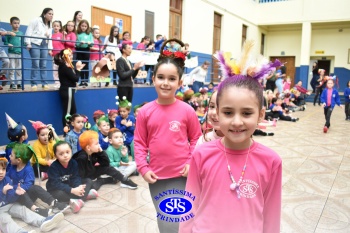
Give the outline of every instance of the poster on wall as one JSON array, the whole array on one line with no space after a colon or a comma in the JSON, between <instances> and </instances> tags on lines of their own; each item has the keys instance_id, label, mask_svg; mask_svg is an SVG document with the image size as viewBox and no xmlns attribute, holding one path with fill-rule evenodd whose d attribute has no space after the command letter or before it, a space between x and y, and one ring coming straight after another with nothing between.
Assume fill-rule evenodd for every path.
<instances>
[{"instance_id":1,"label":"poster on wall","mask_svg":"<svg viewBox=\"0 0 350 233\"><path fill-rule=\"evenodd\" d=\"M113 17L109 16L106 15L105 18L105 24L107 24L112 25L113 23Z\"/></svg>"},{"instance_id":2,"label":"poster on wall","mask_svg":"<svg viewBox=\"0 0 350 233\"><path fill-rule=\"evenodd\" d=\"M123 31L123 20L119 18L115 18L115 27L116 25L119 29L119 30L120 35Z\"/></svg>"}]
</instances>

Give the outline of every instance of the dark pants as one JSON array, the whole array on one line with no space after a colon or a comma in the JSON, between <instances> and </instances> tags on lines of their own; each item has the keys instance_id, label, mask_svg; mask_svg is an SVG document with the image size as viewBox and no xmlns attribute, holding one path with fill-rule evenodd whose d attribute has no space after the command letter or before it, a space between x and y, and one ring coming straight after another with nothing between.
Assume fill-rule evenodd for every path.
<instances>
[{"instance_id":1,"label":"dark pants","mask_svg":"<svg viewBox=\"0 0 350 233\"><path fill-rule=\"evenodd\" d=\"M273 81L267 80L266 85L266 90L269 90L274 91L276 87L275 80Z\"/></svg>"},{"instance_id":2,"label":"dark pants","mask_svg":"<svg viewBox=\"0 0 350 233\"><path fill-rule=\"evenodd\" d=\"M277 118L273 116L275 115L271 112L265 112L265 120L268 120L270 117L270 119L275 118Z\"/></svg>"},{"instance_id":3,"label":"dark pants","mask_svg":"<svg viewBox=\"0 0 350 233\"><path fill-rule=\"evenodd\" d=\"M63 87L61 86L59 90L60 98L61 98L62 110L62 119L63 127L67 125L66 124L65 116L68 114L72 115L76 113L75 94L75 89L74 89L71 87Z\"/></svg>"},{"instance_id":4,"label":"dark pants","mask_svg":"<svg viewBox=\"0 0 350 233\"><path fill-rule=\"evenodd\" d=\"M117 92L119 97L119 101L122 101L123 100L123 96L125 96L127 100L131 103L132 102L133 94L133 87L122 87L118 86L117 88Z\"/></svg>"},{"instance_id":5,"label":"dark pants","mask_svg":"<svg viewBox=\"0 0 350 233\"><path fill-rule=\"evenodd\" d=\"M292 121L292 118L290 116L286 116L282 114L281 114L278 112L273 112L274 118L279 118L281 120L288 121Z\"/></svg>"},{"instance_id":6,"label":"dark pants","mask_svg":"<svg viewBox=\"0 0 350 233\"><path fill-rule=\"evenodd\" d=\"M36 185L33 185L27 190L25 194L19 196L18 201L20 204L24 205L28 208L31 209L31 208L34 204L34 203L38 198L50 206L54 200L50 193L45 190L40 186Z\"/></svg>"},{"instance_id":7,"label":"dark pants","mask_svg":"<svg viewBox=\"0 0 350 233\"><path fill-rule=\"evenodd\" d=\"M313 93L315 93L316 87L317 85L317 81L319 77L318 75L313 75L313 77L310 82L310 84L313 90Z\"/></svg>"},{"instance_id":8,"label":"dark pants","mask_svg":"<svg viewBox=\"0 0 350 233\"><path fill-rule=\"evenodd\" d=\"M314 106L316 103L318 97L318 104L320 105L321 100L320 102L320 96L323 90L322 86L318 87L316 89L314 100Z\"/></svg>"},{"instance_id":9,"label":"dark pants","mask_svg":"<svg viewBox=\"0 0 350 233\"><path fill-rule=\"evenodd\" d=\"M328 106L324 108L324 113L326 122L325 125L328 129L330 126L330 121L331 115L333 110L331 106Z\"/></svg>"},{"instance_id":10,"label":"dark pants","mask_svg":"<svg viewBox=\"0 0 350 233\"><path fill-rule=\"evenodd\" d=\"M347 119L350 119L350 102L346 102L345 105L345 114Z\"/></svg>"},{"instance_id":11,"label":"dark pants","mask_svg":"<svg viewBox=\"0 0 350 233\"><path fill-rule=\"evenodd\" d=\"M85 201L91 188L92 184L92 180L88 178L84 179L82 179L82 184L86 184L84 196L83 197L77 196L71 193L66 193L66 192L62 190L58 190L50 191L50 194L56 199L60 202L64 202L67 203L71 200L69 199L81 199Z\"/></svg>"},{"instance_id":12,"label":"dark pants","mask_svg":"<svg viewBox=\"0 0 350 233\"><path fill-rule=\"evenodd\" d=\"M194 92L194 93L198 93L200 88L203 88L204 87L204 83L202 82L194 81L193 84L192 88Z\"/></svg>"},{"instance_id":13,"label":"dark pants","mask_svg":"<svg viewBox=\"0 0 350 233\"><path fill-rule=\"evenodd\" d=\"M89 69L90 49L88 48L76 48L77 58L78 62L79 60L85 65L81 71L80 75L81 77L81 82L88 82L89 78Z\"/></svg>"}]
</instances>

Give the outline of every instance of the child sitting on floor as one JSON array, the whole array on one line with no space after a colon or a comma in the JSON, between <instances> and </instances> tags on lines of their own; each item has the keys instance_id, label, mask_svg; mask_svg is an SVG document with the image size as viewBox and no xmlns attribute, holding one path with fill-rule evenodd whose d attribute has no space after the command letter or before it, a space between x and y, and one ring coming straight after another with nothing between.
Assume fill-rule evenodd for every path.
<instances>
[{"instance_id":1,"label":"child sitting on floor","mask_svg":"<svg viewBox=\"0 0 350 233\"><path fill-rule=\"evenodd\" d=\"M97 123L100 118L106 114L104 112L100 110L96 110L93 114L93 119L95 123L91 128L91 130L96 131L94 132L98 132L98 128Z\"/></svg>"},{"instance_id":2,"label":"child sitting on floor","mask_svg":"<svg viewBox=\"0 0 350 233\"><path fill-rule=\"evenodd\" d=\"M31 163L33 167L34 173L38 178L38 170L41 172L40 176L42 180L48 179L47 172L51 164L55 159L53 150L53 146L56 140L60 140L59 139L54 129L51 125L46 125L39 121L33 122L35 121L28 121L31 123L37 134L38 140L34 141L33 148L35 153L37 157L38 161L32 156ZM39 163L39 170L37 167L37 163Z\"/></svg>"},{"instance_id":3,"label":"child sitting on floor","mask_svg":"<svg viewBox=\"0 0 350 233\"><path fill-rule=\"evenodd\" d=\"M129 161L127 148L123 145L123 136L120 130L116 128L111 128L108 134L108 136L110 145L109 146L106 151L108 155L110 161L110 165L119 171L123 174L125 178L129 177L131 175L136 172L136 163L133 161Z\"/></svg>"},{"instance_id":4,"label":"child sitting on floor","mask_svg":"<svg viewBox=\"0 0 350 233\"><path fill-rule=\"evenodd\" d=\"M63 211L68 208L68 205L61 203L56 199L55 199L45 190L40 186L34 184L35 178L33 169L29 161L33 155L35 156L33 149L29 145L17 143L13 143L8 145L12 150L10 158L11 160L11 165L7 173L9 177L13 182L13 188L16 189L18 187L22 188L25 192L18 197L18 202L23 205L40 215L46 217L50 214L50 209L46 209L40 208L33 203L39 198L51 207L51 208L56 209Z\"/></svg>"},{"instance_id":5,"label":"child sitting on floor","mask_svg":"<svg viewBox=\"0 0 350 233\"><path fill-rule=\"evenodd\" d=\"M100 118L97 123L99 132L98 131L99 139L99 143L102 149L102 150L106 150L108 148L109 144L108 137L108 133L110 129L109 119L105 116L104 116Z\"/></svg>"},{"instance_id":6,"label":"child sitting on floor","mask_svg":"<svg viewBox=\"0 0 350 233\"><path fill-rule=\"evenodd\" d=\"M282 99L280 98L272 98L272 103L270 107L270 111L271 110L273 114L273 118L279 118L280 120L289 121L295 122L299 120L299 118L293 118L289 116L285 115L285 114L282 107Z\"/></svg>"},{"instance_id":7,"label":"child sitting on floor","mask_svg":"<svg viewBox=\"0 0 350 233\"><path fill-rule=\"evenodd\" d=\"M76 113L71 116L68 117L68 121L70 122L73 127L73 129L66 134L65 141L67 142L71 145L73 154L74 154L82 149L81 148L78 142L78 139L80 135L85 131L84 126L86 122L86 118L83 115L79 114Z\"/></svg>"},{"instance_id":8,"label":"child sitting on floor","mask_svg":"<svg viewBox=\"0 0 350 233\"><path fill-rule=\"evenodd\" d=\"M22 219L25 222L36 227L40 227L41 231L47 232L51 230L57 226L64 218L63 213L59 213L55 215L45 218L31 211L24 206L17 203L14 203L18 197L19 194L23 194L24 190L18 186L15 190L12 181L8 176L6 176L7 159L2 157L0 160L0 188L1 192L0 199L0 231L5 233L20 232L26 232L26 230L19 226L12 218Z\"/></svg>"},{"instance_id":9,"label":"child sitting on floor","mask_svg":"<svg viewBox=\"0 0 350 233\"><path fill-rule=\"evenodd\" d=\"M57 159L58 160L54 161L48 170L49 177L46 186L47 190L53 197L62 202L69 202L72 210L75 213L79 212L84 203L84 201L92 199L96 199L98 196L97 190L91 189L92 184L92 180L88 178L82 180L79 175L77 162L72 158L72 153L71 146L67 142L63 141L59 141L53 146L54 153Z\"/></svg>"},{"instance_id":10,"label":"child sitting on floor","mask_svg":"<svg viewBox=\"0 0 350 233\"><path fill-rule=\"evenodd\" d=\"M108 109L107 112L108 112L108 116L110 127L115 127L115 119L118 115L118 110L114 109Z\"/></svg>"},{"instance_id":11,"label":"child sitting on floor","mask_svg":"<svg viewBox=\"0 0 350 233\"><path fill-rule=\"evenodd\" d=\"M98 137L98 133L90 130L84 132L79 138L79 142L82 148L82 150L78 153L74 154L73 158L77 161L78 165L79 174L82 179L89 178L93 180L96 179L96 181L93 181L92 188L97 190L104 184L114 184L121 180L121 187L126 187L132 189L136 189L137 185L129 179L124 177L119 171L110 166L108 155L101 148L99 144ZM108 175L109 177L105 178L101 178L100 175Z\"/></svg>"}]
</instances>

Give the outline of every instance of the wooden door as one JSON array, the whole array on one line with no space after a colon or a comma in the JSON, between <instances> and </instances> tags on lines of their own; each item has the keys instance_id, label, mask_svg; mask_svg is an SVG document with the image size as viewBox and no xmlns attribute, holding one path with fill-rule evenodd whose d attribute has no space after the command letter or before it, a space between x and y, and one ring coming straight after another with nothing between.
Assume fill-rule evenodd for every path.
<instances>
[{"instance_id":1,"label":"wooden door","mask_svg":"<svg viewBox=\"0 0 350 233\"><path fill-rule=\"evenodd\" d=\"M220 50L221 34L221 21L222 16L219 14L215 12L214 13L214 17L213 36L213 50L212 54L215 54L216 52L216 51ZM211 81L216 83L219 82L218 75L219 77L219 66L217 60L214 58L212 58L211 67Z\"/></svg>"},{"instance_id":2,"label":"wooden door","mask_svg":"<svg viewBox=\"0 0 350 233\"><path fill-rule=\"evenodd\" d=\"M288 56L276 57L274 56L269 58L271 59L269 60L274 61L276 59L277 59L283 63L285 63L286 71L286 76L291 78L291 86L292 88L295 84L295 57L293 56Z\"/></svg>"}]
</instances>

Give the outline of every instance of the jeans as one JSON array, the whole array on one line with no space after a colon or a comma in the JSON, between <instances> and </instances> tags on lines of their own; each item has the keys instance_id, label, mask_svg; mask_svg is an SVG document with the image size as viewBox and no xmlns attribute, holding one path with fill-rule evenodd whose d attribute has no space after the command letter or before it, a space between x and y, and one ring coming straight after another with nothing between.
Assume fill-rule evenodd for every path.
<instances>
[{"instance_id":1,"label":"jeans","mask_svg":"<svg viewBox=\"0 0 350 233\"><path fill-rule=\"evenodd\" d=\"M9 53L10 63L10 64L9 68L13 70L9 70L9 79L11 80L11 84L21 84L18 82L13 82L14 80L22 80L21 60L21 54L15 54ZM16 79L14 75L16 72Z\"/></svg>"},{"instance_id":2,"label":"jeans","mask_svg":"<svg viewBox=\"0 0 350 233\"><path fill-rule=\"evenodd\" d=\"M154 66L148 65L147 66L146 64L145 69L147 72L146 83L151 84L152 82L153 70Z\"/></svg>"},{"instance_id":3,"label":"jeans","mask_svg":"<svg viewBox=\"0 0 350 233\"><path fill-rule=\"evenodd\" d=\"M283 93L283 85L282 80L283 82L282 78L278 78L275 82L276 86L277 86L278 90L279 93Z\"/></svg>"},{"instance_id":4,"label":"jeans","mask_svg":"<svg viewBox=\"0 0 350 233\"><path fill-rule=\"evenodd\" d=\"M4 69L8 69L9 67L10 62L8 57L5 51L1 48L0 49L0 59L2 63L0 74L0 76L3 75L7 75L8 70L4 70Z\"/></svg>"},{"instance_id":5,"label":"jeans","mask_svg":"<svg viewBox=\"0 0 350 233\"><path fill-rule=\"evenodd\" d=\"M47 85L47 82L43 80L47 79L46 65L47 61L46 59L48 55L48 45L46 41L47 40L42 40L42 41L41 45L31 44L32 48L29 51L30 55L32 59L31 81L31 83L32 87L37 85L37 81L39 77L39 71L40 73L40 77L42 85L42 86Z\"/></svg>"},{"instance_id":6,"label":"jeans","mask_svg":"<svg viewBox=\"0 0 350 233\"><path fill-rule=\"evenodd\" d=\"M198 93L200 88L203 88L204 87L204 83L202 82L194 81L193 84L192 88L194 92L194 93Z\"/></svg>"}]
</instances>

